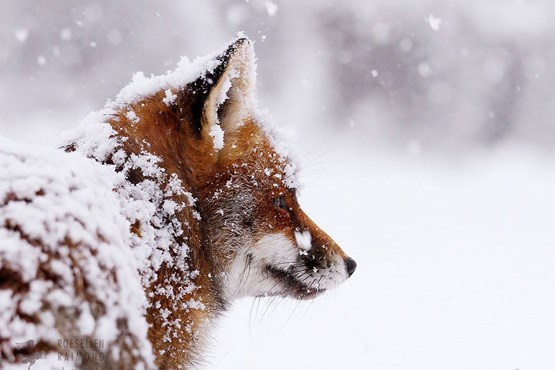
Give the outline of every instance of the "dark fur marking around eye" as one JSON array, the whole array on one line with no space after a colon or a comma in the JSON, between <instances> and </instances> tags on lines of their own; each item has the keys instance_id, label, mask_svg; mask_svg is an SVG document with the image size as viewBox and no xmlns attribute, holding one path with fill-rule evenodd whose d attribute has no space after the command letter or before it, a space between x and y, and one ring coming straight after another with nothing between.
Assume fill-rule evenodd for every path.
<instances>
[{"instance_id":1,"label":"dark fur marking around eye","mask_svg":"<svg viewBox=\"0 0 555 370\"><path fill-rule=\"evenodd\" d=\"M283 196L278 196L280 197L275 198L273 202L275 206L287 211L289 208L287 205Z\"/></svg>"}]
</instances>

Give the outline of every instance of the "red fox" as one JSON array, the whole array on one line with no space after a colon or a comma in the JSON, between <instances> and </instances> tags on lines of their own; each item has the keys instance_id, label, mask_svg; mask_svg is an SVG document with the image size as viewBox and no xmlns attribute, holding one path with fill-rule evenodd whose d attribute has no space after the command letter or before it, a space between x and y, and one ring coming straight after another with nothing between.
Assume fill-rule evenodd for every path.
<instances>
[{"instance_id":1,"label":"red fox","mask_svg":"<svg viewBox=\"0 0 555 370\"><path fill-rule=\"evenodd\" d=\"M252 42L241 35L219 52L192 62L183 60L175 71L148 78L139 73L102 111L91 114L80 127L68 134L62 150L24 149L3 139L0 145L0 364L22 364L29 358L42 368L61 368L63 363L82 369L187 369L202 363L203 348L210 336L211 324L238 298L248 296L282 296L308 300L344 282L355 271L356 263L300 209L296 195L298 166L273 128L255 109L255 59Z\"/></svg>"}]
</instances>

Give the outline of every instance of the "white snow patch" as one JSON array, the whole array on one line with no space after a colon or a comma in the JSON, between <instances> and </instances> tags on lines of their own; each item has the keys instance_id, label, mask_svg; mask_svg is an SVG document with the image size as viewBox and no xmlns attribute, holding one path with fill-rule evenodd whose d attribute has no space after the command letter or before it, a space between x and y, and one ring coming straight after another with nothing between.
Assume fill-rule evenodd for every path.
<instances>
[{"instance_id":1,"label":"white snow patch","mask_svg":"<svg viewBox=\"0 0 555 370\"><path fill-rule=\"evenodd\" d=\"M437 31L438 31L442 22L442 19L433 15L434 14L430 14L429 16L425 18L425 21L428 23L432 30Z\"/></svg>"},{"instance_id":2,"label":"white snow patch","mask_svg":"<svg viewBox=\"0 0 555 370\"><path fill-rule=\"evenodd\" d=\"M203 310L206 308L204 304L198 300L190 299L187 301L187 307L191 309Z\"/></svg>"},{"instance_id":3,"label":"white snow patch","mask_svg":"<svg viewBox=\"0 0 555 370\"><path fill-rule=\"evenodd\" d=\"M80 333L84 335L90 335L94 333L95 323L94 317L93 317L89 308L88 305L84 304L81 307L81 315L79 319L78 325L80 329Z\"/></svg>"},{"instance_id":4,"label":"white snow patch","mask_svg":"<svg viewBox=\"0 0 555 370\"><path fill-rule=\"evenodd\" d=\"M165 96L162 100L162 102L166 104L166 106L170 106L173 102L174 103L177 97L177 95L173 93L171 89L167 89L166 91L165 89Z\"/></svg>"},{"instance_id":5,"label":"white snow patch","mask_svg":"<svg viewBox=\"0 0 555 370\"><path fill-rule=\"evenodd\" d=\"M311 233L307 230L306 230L302 232L295 231L295 237L297 244L302 250L307 251L311 249L312 247L312 240Z\"/></svg>"},{"instance_id":6,"label":"white snow patch","mask_svg":"<svg viewBox=\"0 0 555 370\"><path fill-rule=\"evenodd\" d=\"M225 78L225 79L222 84L221 90L220 90L216 100L216 109L224 103L228 98L228 93L231 87L232 87L231 78L233 78L237 77L236 74L233 74L229 77Z\"/></svg>"},{"instance_id":7,"label":"white snow patch","mask_svg":"<svg viewBox=\"0 0 555 370\"><path fill-rule=\"evenodd\" d=\"M139 118L136 113L132 110L129 110L129 111L125 113L126 118L133 123L138 123L140 119Z\"/></svg>"},{"instance_id":8,"label":"white snow patch","mask_svg":"<svg viewBox=\"0 0 555 370\"><path fill-rule=\"evenodd\" d=\"M224 145L224 132L220 125L218 123L214 123L211 127L209 133L209 134L213 139L214 148L215 150L219 150L223 149Z\"/></svg>"}]
</instances>

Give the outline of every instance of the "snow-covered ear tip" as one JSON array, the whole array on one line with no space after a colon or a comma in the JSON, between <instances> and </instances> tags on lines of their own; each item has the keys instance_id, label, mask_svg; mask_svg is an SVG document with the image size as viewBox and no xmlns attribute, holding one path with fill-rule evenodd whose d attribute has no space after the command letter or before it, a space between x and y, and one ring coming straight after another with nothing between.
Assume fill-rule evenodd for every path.
<instances>
[{"instance_id":1,"label":"snow-covered ear tip","mask_svg":"<svg viewBox=\"0 0 555 370\"><path fill-rule=\"evenodd\" d=\"M256 68L253 42L241 33L240 36L234 39L217 54L213 57L213 61L210 68L196 81L189 86L202 95L206 95L211 90L213 85L217 85L224 74L231 73L234 79L239 77L240 83L240 87L246 96L254 90L256 77Z\"/></svg>"},{"instance_id":2,"label":"snow-covered ear tip","mask_svg":"<svg viewBox=\"0 0 555 370\"><path fill-rule=\"evenodd\" d=\"M226 68L232 59L247 59L248 62L254 62L254 55L253 42L249 39L243 34L240 34L236 39L232 40L228 46L223 53L215 58L222 63L220 67L223 71Z\"/></svg>"},{"instance_id":3,"label":"snow-covered ear tip","mask_svg":"<svg viewBox=\"0 0 555 370\"><path fill-rule=\"evenodd\" d=\"M229 55L233 55L235 52L243 47L252 47L252 43L250 39L249 40L247 36L242 35L241 36L233 40L230 44L226 52Z\"/></svg>"}]
</instances>

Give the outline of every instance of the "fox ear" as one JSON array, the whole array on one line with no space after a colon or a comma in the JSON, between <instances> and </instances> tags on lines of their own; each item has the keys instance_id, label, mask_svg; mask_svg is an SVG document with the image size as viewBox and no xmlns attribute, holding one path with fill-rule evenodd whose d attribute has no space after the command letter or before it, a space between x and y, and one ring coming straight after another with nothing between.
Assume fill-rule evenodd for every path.
<instances>
[{"instance_id":1,"label":"fox ear","mask_svg":"<svg viewBox=\"0 0 555 370\"><path fill-rule=\"evenodd\" d=\"M255 57L252 42L246 38L239 38L230 44L224 53L214 59L215 67L193 83L193 88L198 101L197 109L200 108L194 124L199 126L194 129L202 139L212 137L213 145L216 150L222 149L224 145L224 138L226 134L232 135L234 131L242 125L245 118L250 114L254 100L254 93L256 73L255 68Z\"/></svg>"}]
</instances>

